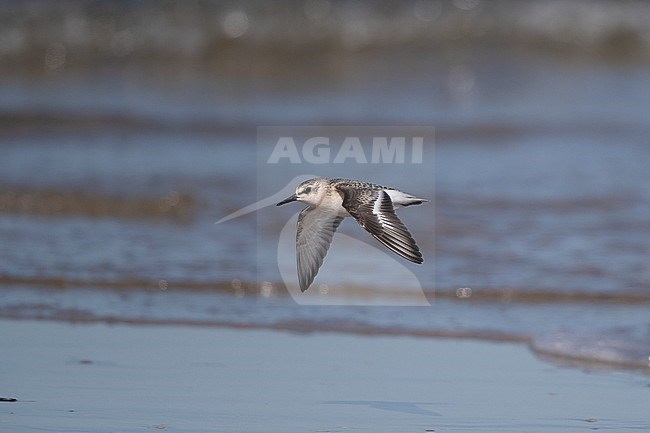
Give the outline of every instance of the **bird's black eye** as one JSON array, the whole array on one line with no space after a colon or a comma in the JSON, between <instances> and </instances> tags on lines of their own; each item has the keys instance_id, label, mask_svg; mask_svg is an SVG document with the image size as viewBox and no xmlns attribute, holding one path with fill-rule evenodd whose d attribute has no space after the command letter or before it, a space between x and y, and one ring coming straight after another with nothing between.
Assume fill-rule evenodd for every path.
<instances>
[{"instance_id":1,"label":"bird's black eye","mask_svg":"<svg viewBox=\"0 0 650 433\"><path fill-rule=\"evenodd\" d=\"M303 189L303 193L305 194L309 194L311 192L312 188L310 187L305 187L307 188Z\"/></svg>"}]
</instances>

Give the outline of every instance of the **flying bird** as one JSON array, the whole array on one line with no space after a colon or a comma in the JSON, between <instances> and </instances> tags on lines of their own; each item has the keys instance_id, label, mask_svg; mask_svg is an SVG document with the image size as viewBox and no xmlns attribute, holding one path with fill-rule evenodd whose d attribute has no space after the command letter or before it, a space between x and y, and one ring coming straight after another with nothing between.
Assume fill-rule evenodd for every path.
<instances>
[{"instance_id":1,"label":"flying bird","mask_svg":"<svg viewBox=\"0 0 650 433\"><path fill-rule=\"evenodd\" d=\"M428 201L392 188L372 183L346 179L313 178L303 182L296 188L295 193L276 205L280 206L295 201L303 202L308 205L299 214L297 225L296 244L297 265L299 284L302 292L306 291L312 283L330 246L334 234L343 219L351 216L376 239L391 251L416 264L423 263L422 255L414 239L405 226L395 214L397 208L418 205Z\"/></svg>"}]
</instances>

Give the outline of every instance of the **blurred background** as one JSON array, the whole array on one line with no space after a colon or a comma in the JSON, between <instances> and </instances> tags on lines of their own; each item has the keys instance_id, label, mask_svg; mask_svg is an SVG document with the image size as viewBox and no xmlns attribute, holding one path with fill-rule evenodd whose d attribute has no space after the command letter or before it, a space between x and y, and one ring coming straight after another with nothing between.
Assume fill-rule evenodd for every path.
<instances>
[{"instance_id":1,"label":"blurred background","mask_svg":"<svg viewBox=\"0 0 650 433\"><path fill-rule=\"evenodd\" d=\"M646 368L650 346L650 48L650 3L642 1L330 1L1 1L0 7L0 317L44 319L170 321L313 329L336 326L341 332L370 329L530 341L540 351ZM294 173L258 169L257 127L263 125L422 125L435 127L435 145L427 148L422 166L376 166L297 168L304 173L365 179L393 186L432 200L431 205L402 214L428 259L423 267L410 267L433 304L432 308L388 311L371 307L299 307L287 295L277 269L277 234L292 210L269 209L218 225L213 222L287 185ZM380 293L400 297L389 267L362 275L354 272L355 252L348 252L346 269L324 267L319 276L341 296L373 296L378 282L392 282ZM260 229L259 218L270 224L273 230ZM350 234L360 230L349 221Z\"/></svg>"}]
</instances>

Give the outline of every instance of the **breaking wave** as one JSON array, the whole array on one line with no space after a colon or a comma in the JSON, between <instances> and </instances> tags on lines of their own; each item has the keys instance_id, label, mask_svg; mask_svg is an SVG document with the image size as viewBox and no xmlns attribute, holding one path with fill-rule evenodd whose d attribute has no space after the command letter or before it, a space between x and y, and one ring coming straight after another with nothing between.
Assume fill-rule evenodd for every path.
<instances>
[{"instance_id":1,"label":"breaking wave","mask_svg":"<svg viewBox=\"0 0 650 433\"><path fill-rule=\"evenodd\" d=\"M234 281L229 284L162 281L70 281L51 279L21 279L0 276L0 319L21 320L46 320L79 323L98 323L142 325L222 327L241 329L267 329L300 333L327 332L362 335L465 339L528 344L532 351L543 358L562 365L595 368L633 369L649 372L650 336L644 327L647 317L648 298L633 301L625 296L572 302L565 294L542 293L539 297L529 294L520 299L504 298L501 294L489 291L473 298L463 291L437 293L430 307L379 307L341 304L336 306L300 305L276 285ZM372 289L349 287L348 299L372 294ZM373 296L399 296L399 290L387 293L382 292ZM560 329L570 323L573 331L565 331ZM602 318L599 329L594 324L595 318ZM614 318L617 326L605 318L608 314ZM557 321L545 320L553 313ZM507 302L507 314L502 313Z\"/></svg>"}]
</instances>

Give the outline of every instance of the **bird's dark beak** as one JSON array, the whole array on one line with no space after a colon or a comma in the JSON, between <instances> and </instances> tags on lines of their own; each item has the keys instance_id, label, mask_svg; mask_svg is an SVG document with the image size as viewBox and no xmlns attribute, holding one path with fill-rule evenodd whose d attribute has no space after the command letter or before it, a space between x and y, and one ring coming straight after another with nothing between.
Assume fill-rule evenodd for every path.
<instances>
[{"instance_id":1,"label":"bird's dark beak","mask_svg":"<svg viewBox=\"0 0 650 433\"><path fill-rule=\"evenodd\" d=\"M294 194L278 203L277 204L276 206L280 206L297 200L297 196L294 192Z\"/></svg>"}]
</instances>

